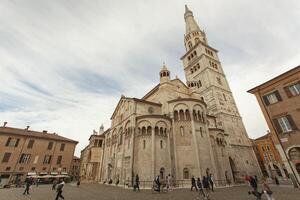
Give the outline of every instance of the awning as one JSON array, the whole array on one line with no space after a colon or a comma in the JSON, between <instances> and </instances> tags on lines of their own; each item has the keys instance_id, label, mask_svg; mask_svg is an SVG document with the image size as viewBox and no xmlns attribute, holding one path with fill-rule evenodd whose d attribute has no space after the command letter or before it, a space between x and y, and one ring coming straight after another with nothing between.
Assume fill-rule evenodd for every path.
<instances>
[{"instance_id":1,"label":"awning","mask_svg":"<svg viewBox=\"0 0 300 200\"><path fill-rule=\"evenodd\" d=\"M36 176L38 174L35 172L29 172L28 171L27 176Z\"/></svg>"},{"instance_id":2,"label":"awning","mask_svg":"<svg viewBox=\"0 0 300 200\"><path fill-rule=\"evenodd\" d=\"M58 172L52 172L49 174L54 175L58 175Z\"/></svg>"},{"instance_id":3,"label":"awning","mask_svg":"<svg viewBox=\"0 0 300 200\"><path fill-rule=\"evenodd\" d=\"M49 173L45 172L40 172L39 175L47 175Z\"/></svg>"},{"instance_id":4,"label":"awning","mask_svg":"<svg viewBox=\"0 0 300 200\"><path fill-rule=\"evenodd\" d=\"M61 175L68 175L68 173L66 172L61 172Z\"/></svg>"}]
</instances>

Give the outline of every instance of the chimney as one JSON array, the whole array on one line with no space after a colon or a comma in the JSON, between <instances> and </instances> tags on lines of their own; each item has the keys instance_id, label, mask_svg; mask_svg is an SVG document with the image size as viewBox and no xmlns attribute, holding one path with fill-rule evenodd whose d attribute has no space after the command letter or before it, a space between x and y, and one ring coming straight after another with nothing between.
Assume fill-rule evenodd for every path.
<instances>
[{"instance_id":1,"label":"chimney","mask_svg":"<svg viewBox=\"0 0 300 200\"><path fill-rule=\"evenodd\" d=\"M24 129L26 130L29 130L30 126L28 126Z\"/></svg>"},{"instance_id":2,"label":"chimney","mask_svg":"<svg viewBox=\"0 0 300 200\"><path fill-rule=\"evenodd\" d=\"M42 133L46 134L47 132L47 130L43 130Z\"/></svg>"},{"instance_id":3,"label":"chimney","mask_svg":"<svg viewBox=\"0 0 300 200\"><path fill-rule=\"evenodd\" d=\"M4 122L3 127L6 127L7 123L8 122Z\"/></svg>"}]
</instances>

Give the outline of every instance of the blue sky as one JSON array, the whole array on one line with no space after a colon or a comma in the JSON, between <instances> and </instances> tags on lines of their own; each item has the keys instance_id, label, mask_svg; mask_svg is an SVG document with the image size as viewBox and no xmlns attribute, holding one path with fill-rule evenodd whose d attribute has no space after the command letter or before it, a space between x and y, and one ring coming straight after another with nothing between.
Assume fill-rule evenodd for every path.
<instances>
[{"instance_id":1,"label":"blue sky","mask_svg":"<svg viewBox=\"0 0 300 200\"><path fill-rule=\"evenodd\" d=\"M141 97L159 82L158 73L163 62L167 64L174 78L176 74L185 82L182 64L180 58L184 53L183 38L185 27L183 16L184 4L188 4L201 28L205 30L210 45L219 50L219 56L250 138L265 134L267 127L254 96L245 91L298 65L300 58L299 39L300 23L300 1L292 0L287 3L279 0L268 1L264 0L239 1L235 0L221 1L214 0L188 1L157 0L149 1L136 0L126 1L101 1L33 0L13 1L3 0L0 5L0 123L7 121L9 126L24 128L29 124L33 130L46 130L64 135L80 142L76 151L77 155L88 142L89 135L103 123L107 129L110 125L110 117L121 95Z\"/></svg>"}]
</instances>

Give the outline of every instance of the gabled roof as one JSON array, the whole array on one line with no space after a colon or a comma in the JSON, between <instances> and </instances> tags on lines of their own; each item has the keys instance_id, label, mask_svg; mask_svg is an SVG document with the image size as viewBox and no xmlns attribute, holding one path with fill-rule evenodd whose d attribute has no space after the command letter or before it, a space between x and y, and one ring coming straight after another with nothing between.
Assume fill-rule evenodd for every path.
<instances>
[{"instance_id":1,"label":"gabled roof","mask_svg":"<svg viewBox=\"0 0 300 200\"><path fill-rule=\"evenodd\" d=\"M118 110L120 106L123 99L132 100L137 102L141 102L144 103L158 106L162 106L162 104L157 103L149 101L143 100L145 99L131 98L123 96L122 96L119 101L111 117L111 119L114 117Z\"/></svg>"},{"instance_id":2,"label":"gabled roof","mask_svg":"<svg viewBox=\"0 0 300 200\"><path fill-rule=\"evenodd\" d=\"M9 127L0 127L0 133L6 134L17 135L27 137L32 137L44 139L51 140L56 140L70 142L78 144L77 143L79 142L59 135L55 133L51 133L41 132L29 130L22 129Z\"/></svg>"},{"instance_id":3,"label":"gabled roof","mask_svg":"<svg viewBox=\"0 0 300 200\"><path fill-rule=\"evenodd\" d=\"M142 97L143 100L147 98L156 92L159 88L161 84L157 84L154 88L147 93L144 97ZM187 85L180 80L179 78L176 78L169 81L172 83L178 81L187 89L188 89Z\"/></svg>"}]
</instances>

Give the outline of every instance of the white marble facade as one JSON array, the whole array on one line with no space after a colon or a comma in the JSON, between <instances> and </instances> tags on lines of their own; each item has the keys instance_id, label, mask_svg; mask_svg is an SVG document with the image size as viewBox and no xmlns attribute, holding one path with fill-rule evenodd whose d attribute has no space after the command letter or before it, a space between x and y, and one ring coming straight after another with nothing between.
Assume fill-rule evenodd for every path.
<instances>
[{"instance_id":1,"label":"white marble facade","mask_svg":"<svg viewBox=\"0 0 300 200\"><path fill-rule=\"evenodd\" d=\"M257 161L225 76L217 55L217 51L208 45L205 33L201 30L194 19L192 12L186 7L185 15L186 27L185 42L186 52L182 58L187 84L185 84L178 78L170 79L170 72L164 64L160 72L160 83L156 86L141 99L122 96L111 118L112 122L110 129L105 132L105 141L102 168L99 172L102 181L109 179L115 180L119 179L120 183L131 182L133 175L139 174L140 180L152 181L157 174L165 177L169 173L177 180L189 179L193 176L200 177L206 174L207 170L214 175L214 180L222 180L239 181L245 174L257 175L261 174Z\"/></svg>"}]
</instances>

